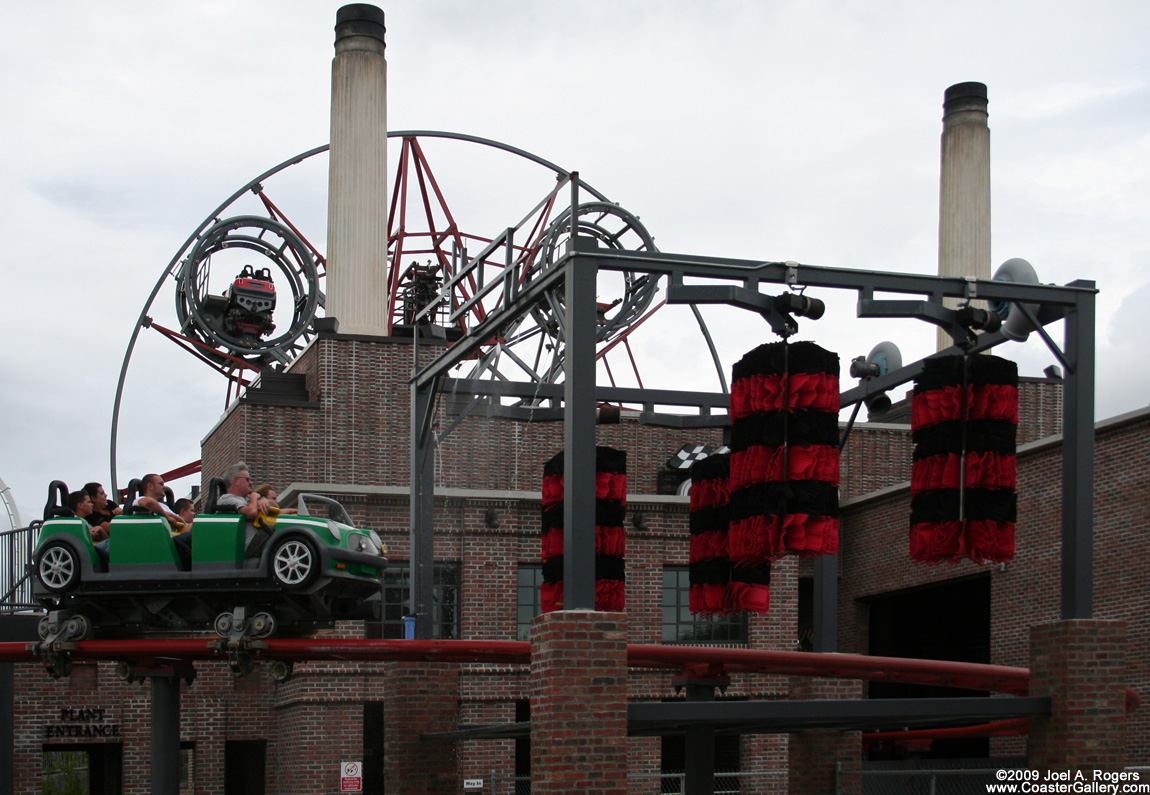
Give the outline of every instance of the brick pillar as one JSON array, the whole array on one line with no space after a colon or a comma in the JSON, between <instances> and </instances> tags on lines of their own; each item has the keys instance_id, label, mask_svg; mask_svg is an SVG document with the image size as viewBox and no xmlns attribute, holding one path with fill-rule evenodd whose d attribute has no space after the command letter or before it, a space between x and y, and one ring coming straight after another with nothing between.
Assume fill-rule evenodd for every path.
<instances>
[{"instance_id":1,"label":"brick pillar","mask_svg":"<svg viewBox=\"0 0 1150 795\"><path fill-rule=\"evenodd\" d=\"M354 685L358 682L358 670L349 666L325 662L296 663L294 677L275 688L275 710L269 740L266 774L267 791L290 792L300 795L321 795L340 789L340 762L363 760L363 706L359 692ZM232 739L247 739L233 734Z\"/></svg>"},{"instance_id":2,"label":"brick pillar","mask_svg":"<svg viewBox=\"0 0 1150 795\"><path fill-rule=\"evenodd\" d=\"M196 745L193 763L195 790L196 795L223 792L225 784L224 766L229 702L225 699L216 696L215 692L209 691L210 695L204 696L205 689L199 692L200 698L194 702L194 733ZM267 791L275 791L271 781L267 781ZM265 775L269 778L270 767L265 761ZM185 716L193 711L185 709ZM194 686L202 687L202 683L198 682Z\"/></svg>"},{"instance_id":3,"label":"brick pillar","mask_svg":"<svg viewBox=\"0 0 1150 795\"><path fill-rule=\"evenodd\" d=\"M1028 750L1030 766L1035 769L1064 771L1119 770L1127 763L1124 736L1126 728L1125 690L1126 624L1121 621L1073 619L1032 626L1030 633L1030 695L1052 697L1052 715L1030 719Z\"/></svg>"},{"instance_id":4,"label":"brick pillar","mask_svg":"<svg viewBox=\"0 0 1150 795\"><path fill-rule=\"evenodd\" d=\"M799 731L791 734L789 744L789 792L793 795L830 795L837 793L856 795L861 792L861 733L857 731L844 732L832 731ZM790 681L789 699L797 700L862 699L864 684L857 680L792 677ZM836 775L839 784L836 790Z\"/></svg>"},{"instance_id":5,"label":"brick pillar","mask_svg":"<svg viewBox=\"0 0 1150 795\"><path fill-rule=\"evenodd\" d=\"M457 791L460 786L457 748L455 741L422 739L422 734L458 730L460 712L459 665L451 663L394 662L385 664L387 678L383 709L384 731L384 765L385 789L388 795L438 795Z\"/></svg>"},{"instance_id":6,"label":"brick pillar","mask_svg":"<svg viewBox=\"0 0 1150 795\"><path fill-rule=\"evenodd\" d=\"M151 702L149 692L149 681L145 679L136 686L124 703L122 715L122 729L123 733L121 790L124 795L145 795L151 791L150 775L151 765L150 732Z\"/></svg>"},{"instance_id":7,"label":"brick pillar","mask_svg":"<svg viewBox=\"0 0 1150 795\"><path fill-rule=\"evenodd\" d=\"M531 682L530 689L531 719L532 791L535 795L580 793L584 795L626 795L628 766L627 713L626 614L593 611L561 610L540 615L532 624Z\"/></svg>"}]
</instances>

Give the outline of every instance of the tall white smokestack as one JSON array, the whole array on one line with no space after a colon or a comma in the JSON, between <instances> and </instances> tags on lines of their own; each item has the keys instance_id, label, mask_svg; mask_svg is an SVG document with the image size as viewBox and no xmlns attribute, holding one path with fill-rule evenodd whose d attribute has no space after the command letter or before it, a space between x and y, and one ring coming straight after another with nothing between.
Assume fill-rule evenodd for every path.
<instances>
[{"instance_id":1,"label":"tall white smokestack","mask_svg":"<svg viewBox=\"0 0 1150 795\"><path fill-rule=\"evenodd\" d=\"M939 276L991 278L990 134L988 125L987 88L983 83L968 82L951 86L945 91L941 159L939 243ZM940 350L953 344L953 339L939 328L938 345ZM947 301L952 308L958 302Z\"/></svg>"},{"instance_id":2,"label":"tall white smokestack","mask_svg":"<svg viewBox=\"0 0 1150 795\"><path fill-rule=\"evenodd\" d=\"M368 4L351 4L338 9L332 79L327 258L326 315L338 318L340 333L384 335L387 328L387 237L388 207L385 31L383 10Z\"/></svg>"}]
</instances>

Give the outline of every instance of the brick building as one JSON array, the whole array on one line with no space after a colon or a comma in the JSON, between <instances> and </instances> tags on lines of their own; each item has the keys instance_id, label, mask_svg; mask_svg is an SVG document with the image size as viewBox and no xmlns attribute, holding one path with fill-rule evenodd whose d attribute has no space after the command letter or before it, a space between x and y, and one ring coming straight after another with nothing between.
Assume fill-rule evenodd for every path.
<instances>
[{"instance_id":1,"label":"brick building","mask_svg":"<svg viewBox=\"0 0 1150 795\"><path fill-rule=\"evenodd\" d=\"M421 737L469 726L540 720L572 721L572 729L548 742L570 742L593 769L569 775L609 776L597 791L662 792L660 776L683 770L682 738L634 737L621 743L619 692L632 702L680 698L668 673L625 672L622 643L700 643L790 651L800 647L810 618L810 562L786 558L772 566L770 614L708 623L685 618L688 498L658 493L659 471L683 443L721 443L716 429L671 430L640 425L633 416L598 428L598 442L628 451L627 614L594 614L577 628L565 613L538 620L540 482L543 464L562 444L561 424L499 421L477 410L442 439L435 467L436 637L537 642L583 632L601 659L540 655L531 665L314 663L297 665L293 679L277 683L265 667L236 679L223 663L196 663L196 682L183 688L181 740L187 765L181 791L318 793L337 790L341 761L363 762L365 792L462 792L464 780L484 779L484 792L509 792L534 771L531 743L525 737L477 740ZM1058 382L1025 381L1021 389L1018 554L1009 566L915 565L906 554L910 432L893 411L885 423L859 423L844 450L839 602L839 651L1035 666L1030 629L1058 619L1059 516ZM270 378L237 402L203 440L204 479L243 458L258 478L281 486L286 503L305 490L340 498L357 524L375 528L387 542L391 562L382 623L340 624L340 636L401 637L409 554L409 339L323 334L295 361L284 378ZM112 663L80 665L69 678L53 682L36 665L16 667L13 792L34 793L61 750L86 753L92 792L147 792L149 690L117 679ZM1140 575L1140 541L1147 524L1149 410L1102 422L1097 429L1097 472L1095 614L1115 651L1106 675L1145 693L1150 673L1141 651L1147 642L1147 592ZM1025 737L934 744L929 752L884 745L864 751L860 734L802 733L729 735L716 743L717 768L740 773L726 781L743 792L831 791L835 758L856 771L861 760L921 756L1019 758L1028 754ZM725 699L858 698L869 689L859 682L736 674ZM1104 759L1118 767L1150 760L1150 727L1145 711L1120 720L1121 704L1103 716L1124 737ZM601 704L564 716L564 687L602 689ZM462 406L447 399L438 409L438 428L449 428ZM1042 642L1071 649L1073 637Z\"/></svg>"}]
</instances>

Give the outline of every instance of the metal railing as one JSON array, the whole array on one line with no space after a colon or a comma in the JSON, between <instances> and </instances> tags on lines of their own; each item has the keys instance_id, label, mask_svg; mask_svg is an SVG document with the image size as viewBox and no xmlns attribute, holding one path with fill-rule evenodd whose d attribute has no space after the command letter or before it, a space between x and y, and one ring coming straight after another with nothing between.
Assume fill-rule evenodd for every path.
<instances>
[{"instance_id":1,"label":"metal railing","mask_svg":"<svg viewBox=\"0 0 1150 795\"><path fill-rule=\"evenodd\" d=\"M19 612L37 608L31 592L30 566L35 536L40 524L37 520L29 526L0 531L0 613Z\"/></svg>"}]
</instances>

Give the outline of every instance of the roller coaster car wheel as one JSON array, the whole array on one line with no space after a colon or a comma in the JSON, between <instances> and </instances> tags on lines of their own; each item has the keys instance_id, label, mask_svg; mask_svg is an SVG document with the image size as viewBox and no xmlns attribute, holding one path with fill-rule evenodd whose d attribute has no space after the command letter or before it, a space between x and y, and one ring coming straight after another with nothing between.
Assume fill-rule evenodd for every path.
<instances>
[{"instance_id":1,"label":"roller coaster car wheel","mask_svg":"<svg viewBox=\"0 0 1150 795\"><path fill-rule=\"evenodd\" d=\"M274 616L266 612L258 612L251 620L251 627L253 636L257 638L264 638L272 636L275 632L277 628L277 623Z\"/></svg>"},{"instance_id":2,"label":"roller coaster car wheel","mask_svg":"<svg viewBox=\"0 0 1150 795\"><path fill-rule=\"evenodd\" d=\"M69 545L61 541L55 541L46 545L39 555L36 571L41 582L48 591L55 593L64 593L74 589L80 582L80 563L78 555Z\"/></svg>"},{"instance_id":3,"label":"roller coaster car wheel","mask_svg":"<svg viewBox=\"0 0 1150 795\"><path fill-rule=\"evenodd\" d=\"M75 615L67 620L66 627L69 640L76 641L85 640L91 637L93 630L92 622L84 615Z\"/></svg>"},{"instance_id":4,"label":"roller coaster car wheel","mask_svg":"<svg viewBox=\"0 0 1150 795\"><path fill-rule=\"evenodd\" d=\"M320 559L316 546L310 540L299 537L291 537L275 543L271 553L271 577L280 585L291 590L299 590L311 584L319 576Z\"/></svg>"}]
</instances>

